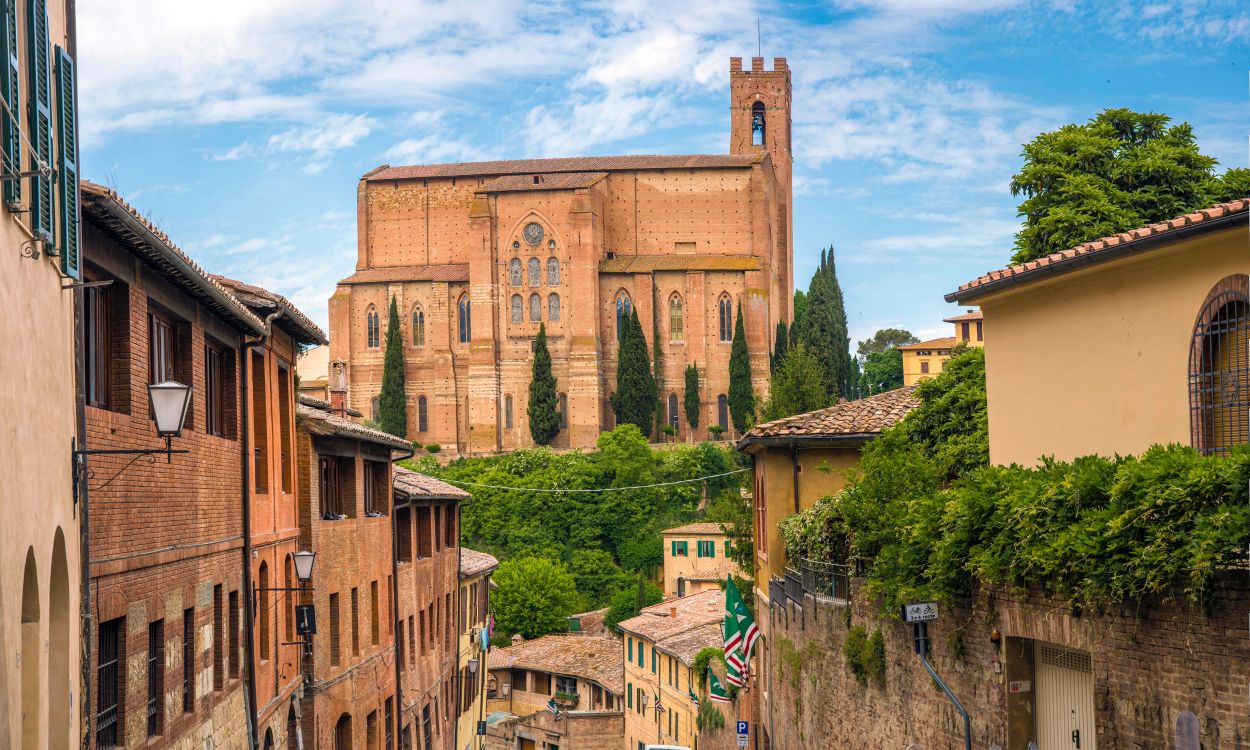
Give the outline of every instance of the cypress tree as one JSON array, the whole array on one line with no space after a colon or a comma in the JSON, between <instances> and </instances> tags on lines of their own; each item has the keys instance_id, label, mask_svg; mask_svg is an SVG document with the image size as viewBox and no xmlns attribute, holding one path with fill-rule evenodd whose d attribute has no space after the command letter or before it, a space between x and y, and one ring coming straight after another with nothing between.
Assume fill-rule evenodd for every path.
<instances>
[{"instance_id":1,"label":"cypress tree","mask_svg":"<svg viewBox=\"0 0 1250 750\"><path fill-rule=\"evenodd\" d=\"M728 405L731 413L732 423L739 432L745 431L749 423L753 420L755 408L748 349L745 337L741 303L739 301L732 343L729 370L730 379L728 397Z\"/></svg>"},{"instance_id":2,"label":"cypress tree","mask_svg":"<svg viewBox=\"0 0 1250 750\"><path fill-rule=\"evenodd\" d=\"M621 337L617 363L617 390L611 396L611 403L615 413L618 425L627 423L636 425L645 435L650 435L653 431L658 397L658 391L651 369L646 340L635 310L631 310L630 317Z\"/></svg>"},{"instance_id":3,"label":"cypress tree","mask_svg":"<svg viewBox=\"0 0 1250 750\"><path fill-rule=\"evenodd\" d=\"M789 332L789 344L796 344L802 339L803 323L806 315L807 303L807 294L801 290L794 291L793 308L793 318Z\"/></svg>"},{"instance_id":4,"label":"cypress tree","mask_svg":"<svg viewBox=\"0 0 1250 750\"><path fill-rule=\"evenodd\" d=\"M699 423L700 409L700 402L698 372L696 364L689 364L685 371L684 413L691 430L697 429Z\"/></svg>"},{"instance_id":5,"label":"cypress tree","mask_svg":"<svg viewBox=\"0 0 1250 750\"><path fill-rule=\"evenodd\" d=\"M560 417L557 406L556 380L552 374L551 359L547 344L545 324L540 324L540 329L533 346L532 378L529 388L529 396L527 410L529 429L533 440L540 445L549 445L560 431Z\"/></svg>"},{"instance_id":6,"label":"cypress tree","mask_svg":"<svg viewBox=\"0 0 1250 750\"><path fill-rule=\"evenodd\" d=\"M813 277L807 295L800 340L820 359L833 395L850 396L854 377L851 361L846 313L833 259L833 248L829 247L827 253L822 249L820 266Z\"/></svg>"},{"instance_id":7,"label":"cypress tree","mask_svg":"<svg viewBox=\"0 0 1250 750\"><path fill-rule=\"evenodd\" d=\"M776 328L775 343L772 358L770 364L771 373L776 373L779 369L788 349L789 337L787 327L784 321L779 321Z\"/></svg>"},{"instance_id":8,"label":"cypress tree","mask_svg":"<svg viewBox=\"0 0 1250 750\"><path fill-rule=\"evenodd\" d=\"M379 396L379 422L382 430L397 437L406 437L407 427L405 380L401 332L396 300L393 296L390 300L383 373L382 386Z\"/></svg>"}]
</instances>

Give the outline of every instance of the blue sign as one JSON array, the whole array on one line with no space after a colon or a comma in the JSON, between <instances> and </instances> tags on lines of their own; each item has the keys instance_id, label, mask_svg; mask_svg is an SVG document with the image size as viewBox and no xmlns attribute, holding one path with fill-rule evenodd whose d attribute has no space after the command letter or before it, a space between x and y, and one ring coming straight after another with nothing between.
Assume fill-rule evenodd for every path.
<instances>
[{"instance_id":1,"label":"blue sign","mask_svg":"<svg viewBox=\"0 0 1250 750\"><path fill-rule=\"evenodd\" d=\"M736 734L748 734L748 721L740 720L736 722Z\"/></svg>"}]
</instances>

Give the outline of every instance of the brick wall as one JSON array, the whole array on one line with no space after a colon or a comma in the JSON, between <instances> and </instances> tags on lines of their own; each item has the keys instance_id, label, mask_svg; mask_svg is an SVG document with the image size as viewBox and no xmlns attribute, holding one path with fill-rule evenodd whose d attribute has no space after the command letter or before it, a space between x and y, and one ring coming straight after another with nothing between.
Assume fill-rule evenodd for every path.
<instances>
[{"instance_id":1,"label":"brick wall","mask_svg":"<svg viewBox=\"0 0 1250 750\"><path fill-rule=\"evenodd\" d=\"M1244 748L1250 736L1246 706L1250 672L1250 648L1245 621L1250 607L1250 589L1244 573L1220 575L1208 609L1154 599L1073 614L1063 602L1022 591L990 590L943 609L940 618L931 624L932 663L972 715L973 747L984 748L996 743L1007 750L1024 750L1032 732L1028 693L1008 694L1008 682L1028 678L1030 692L1038 687L1028 657L1034 639L1088 652L1092 657L1097 747L1104 748L1171 748L1178 714L1189 710L1197 716L1205 750ZM794 750L807 747L952 749L962 747L962 721L927 675L913 650L912 627L880 615L874 603L859 598L850 606L819 605L808 595L802 608L784 600L771 603L769 656L764 678L770 682L772 717L764 716L775 748ZM872 631L880 626L885 637L886 665L884 685L861 685L850 672L841 651L849 622ZM994 629L1002 636L998 646L990 641Z\"/></svg>"},{"instance_id":2,"label":"brick wall","mask_svg":"<svg viewBox=\"0 0 1250 750\"><path fill-rule=\"evenodd\" d=\"M534 740L536 750L544 750L548 745L579 750L618 750L622 747L624 726L622 712L577 712L564 714L558 721L549 711L543 710L533 714L489 725L487 729L486 750L512 750L518 747L518 737Z\"/></svg>"}]
</instances>

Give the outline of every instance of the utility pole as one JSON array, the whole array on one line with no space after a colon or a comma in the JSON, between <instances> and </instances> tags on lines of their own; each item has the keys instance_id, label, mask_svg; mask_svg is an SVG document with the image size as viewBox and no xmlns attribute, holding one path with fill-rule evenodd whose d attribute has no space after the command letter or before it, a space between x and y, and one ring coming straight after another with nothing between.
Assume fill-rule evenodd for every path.
<instances>
[{"instance_id":1,"label":"utility pole","mask_svg":"<svg viewBox=\"0 0 1250 750\"><path fill-rule=\"evenodd\" d=\"M931 603L903 604L902 611L904 621L913 624L915 650L927 672L942 690L962 717L964 728L964 742L965 750L972 750L969 714L954 694L938 674L927 658L930 644L927 629L927 622L937 618L937 604Z\"/></svg>"}]
</instances>

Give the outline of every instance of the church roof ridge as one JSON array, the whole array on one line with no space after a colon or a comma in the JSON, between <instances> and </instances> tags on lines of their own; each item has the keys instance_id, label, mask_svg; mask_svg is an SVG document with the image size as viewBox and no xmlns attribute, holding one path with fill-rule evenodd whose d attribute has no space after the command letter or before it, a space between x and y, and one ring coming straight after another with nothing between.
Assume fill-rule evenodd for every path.
<instances>
[{"instance_id":1,"label":"church roof ridge","mask_svg":"<svg viewBox=\"0 0 1250 750\"><path fill-rule=\"evenodd\" d=\"M374 181L471 176L496 176L537 173L586 172L603 172L631 170L745 168L762 162L765 157L763 153L747 154L637 155L609 156L588 156L487 161L380 167L365 174L361 180Z\"/></svg>"}]
</instances>

